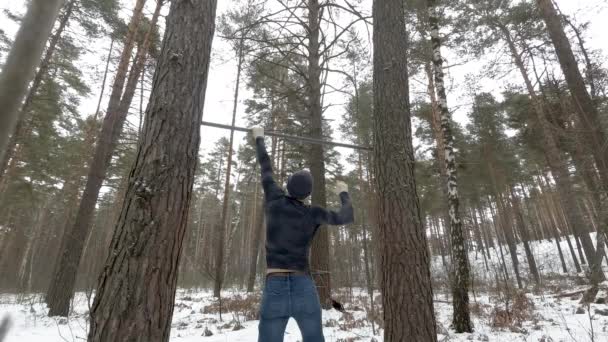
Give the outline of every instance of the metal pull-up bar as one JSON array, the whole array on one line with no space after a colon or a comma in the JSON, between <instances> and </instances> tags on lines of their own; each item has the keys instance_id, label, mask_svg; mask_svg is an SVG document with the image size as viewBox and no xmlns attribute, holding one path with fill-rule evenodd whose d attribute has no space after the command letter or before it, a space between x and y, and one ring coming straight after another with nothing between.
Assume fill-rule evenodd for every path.
<instances>
[{"instance_id":1,"label":"metal pull-up bar","mask_svg":"<svg viewBox=\"0 0 608 342\"><path fill-rule=\"evenodd\" d=\"M362 146L337 142L326 140L315 139L313 138L289 135L272 131L264 131L265 135L281 138L288 140L315 144L322 145L329 145L339 147L349 148L353 149L370 151L372 149L366 146ZM218 128L239 131L249 133L251 129L227 125L203 121L201 125Z\"/></svg>"}]
</instances>

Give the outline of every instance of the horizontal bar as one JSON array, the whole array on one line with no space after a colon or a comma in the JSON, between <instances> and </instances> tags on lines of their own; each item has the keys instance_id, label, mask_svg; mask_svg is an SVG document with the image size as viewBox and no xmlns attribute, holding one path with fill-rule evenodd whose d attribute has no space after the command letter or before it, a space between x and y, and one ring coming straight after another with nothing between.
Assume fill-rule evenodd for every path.
<instances>
[{"instance_id":1,"label":"horizontal bar","mask_svg":"<svg viewBox=\"0 0 608 342\"><path fill-rule=\"evenodd\" d=\"M367 151L371 150L371 147L349 144L338 142L317 139L306 137L297 136L285 134L272 131L264 131L265 135L281 138L294 141L303 142L321 145L330 145L332 146L348 148ZM251 131L251 129L234 126L202 121L201 125L218 128L246 132L246 133Z\"/></svg>"}]
</instances>

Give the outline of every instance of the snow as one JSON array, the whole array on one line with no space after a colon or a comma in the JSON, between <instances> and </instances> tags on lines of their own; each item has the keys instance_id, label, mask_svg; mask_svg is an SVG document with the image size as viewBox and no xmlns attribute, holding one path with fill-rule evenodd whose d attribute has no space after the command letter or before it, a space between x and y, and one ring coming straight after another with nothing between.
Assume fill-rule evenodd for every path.
<instances>
[{"instance_id":1,"label":"snow","mask_svg":"<svg viewBox=\"0 0 608 342\"><path fill-rule=\"evenodd\" d=\"M593 304L581 307L578 303L581 295L561 296L557 294L578 292L585 289L583 276L574 274L574 269L565 240L562 246L570 271L569 275L561 277L561 265L554 243L546 241L532 243L532 247L544 281L542 292L536 291L525 295L531 306L523 310L521 323L510 324L503 327L494 327L495 311L505 308L505 297L496 290L495 274L500 271L497 261L501 252L492 250L492 259L487 261L490 271L486 270L481 254L469 253L476 290L471 295L473 319L475 332L471 334L457 334L449 328L451 317L451 303L441 284L446 273L439 256L433 256L432 271L435 284L435 307L438 325L439 341L540 341L549 342L570 341L583 342L608 341L608 306L604 304ZM257 341L257 321L253 318L257 309L257 297L249 299L249 305L245 305L232 312L225 312L221 321L218 314L208 310L216 303L210 291L180 289L177 294L172 325L171 341L196 342ZM0 295L0 320L9 315L13 324L5 342L46 342L85 341L87 334L88 301L84 293L78 293L74 301L75 306L74 313L67 319L46 317L47 310L42 301L42 295ZM364 309L367 297L362 289L354 289L354 301L344 300L347 311L353 317L349 319L335 310L323 312L324 333L327 342L354 341L371 341L373 336L378 342L382 341L382 330L374 337ZM290 319L284 341L289 342L302 341L296 322ZM527 265L522 247L518 246L521 272L527 281ZM228 290L222 295L227 298L247 297L245 293L235 290ZM608 282L604 282L597 298L607 298ZM514 316L517 312L512 297L508 305ZM233 331L236 320L242 323L242 330ZM505 247L505 259L510 269L510 257ZM208 337L202 336L208 328L214 335ZM503 294L505 284L500 281L499 285ZM514 284L510 284L512 293L516 293Z\"/></svg>"},{"instance_id":2,"label":"snow","mask_svg":"<svg viewBox=\"0 0 608 342\"><path fill-rule=\"evenodd\" d=\"M583 278L586 274L577 274L574 263L571 257L569 248L565 237L561 237L560 245L568 271L567 275L563 274L562 266L555 242L552 240L534 241L529 243L536 262L538 270L542 279L552 279L568 277L569 278L579 277ZM473 252L469 252L469 258L473 282L488 283L494 283L496 274L502 275L501 256L499 248L490 248L490 258L488 258L488 269L486 269L482 253L481 251ZM441 279L447 282L447 273L440 256L434 256L432 260L431 271L433 279ZM523 246L521 243L517 245L517 250L520 272L525 282L532 279L528 279L529 269ZM514 278L512 262L510 254L506 245L503 245L502 248L507 269L510 275ZM579 255L575 241L573 236L569 236L578 259ZM596 233L590 233L594 246L596 245ZM580 265L584 272L588 272L588 265ZM606 267L606 260L605 257L603 266ZM516 279L511 279L514 285ZM608 269L604 268L604 271L608 273ZM446 260L449 260L449 256L446 256Z\"/></svg>"},{"instance_id":3,"label":"snow","mask_svg":"<svg viewBox=\"0 0 608 342\"><path fill-rule=\"evenodd\" d=\"M87 300L83 294L79 293L75 299L76 309L69 319L59 318L50 318L45 315L47 311L39 296L23 298L13 295L0 296L0 317L4 317L7 313L11 318L13 324L5 342L52 342L81 341L86 340L87 324ZM191 293L190 291L180 290L177 297L172 326L171 341L181 341L185 342L196 341L220 342L231 341L257 341L257 321L242 322L244 329L236 331L231 331L234 324L230 324L236 315L232 313L224 313L221 323L218 314L203 314L204 307L215 302L211 292L204 291ZM372 336L370 327L345 332L336 328L325 328L326 341L337 341L341 338L356 336ZM302 341L296 322L291 319L288 324L284 342L290 342ZM324 311L323 318L325 323L331 320L339 320L342 314L336 311ZM214 333L212 337L201 337L206 327ZM355 312L354 316L358 318L364 318L365 312ZM225 293L224 296L233 296L237 293ZM242 314L238 314L239 320L243 319ZM231 327L221 328L228 323Z\"/></svg>"},{"instance_id":4,"label":"snow","mask_svg":"<svg viewBox=\"0 0 608 342\"><path fill-rule=\"evenodd\" d=\"M542 341L543 336L547 341L608 341L608 317L596 314L597 310L606 309L605 305L591 304L591 317L585 307L585 314L575 314L578 305L576 300L539 295L530 297L534 303L533 318L523 323L521 327L501 329L492 328L490 315L493 301L489 296L481 296L476 299L479 305L488 309L482 315L474 315L475 334L458 334L444 329L450 324L451 306L445 302L436 303L436 311L439 324L439 339L445 341ZM0 314L3 318L7 314L12 318L13 326L5 342L51 342L82 341L86 340L87 323L86 318L87 305L85 295L79 294L76 300L76 311L69 319L45 317L46 310L37 298L20 298L26 302L19 303L16 296L4 296L0 305ZM220 322L217 314L203 314L202 309L214 301L210 292L189 293L180 290L176 304L171 341L193 342L198 341L220 342L231 341L257 341L257 321L242 322L244 329L232 332L232 327L221 328L234 319L232 314L224 314L224 321ZM324 327L326 341L343 341L347 338L359 338L363 341L369 341L373 337L370 325L345 331L337 327ZM284 341L289 342L302 341L296 322L289 320ZM335 320L341 323L342 314L335 311L325 311L323 319L325 324L330 320ZM205 328L209 328L215 335L208 337L201 337ZM355 318L364 318L365 312L354 312ZM382 341L381 336L376 336L377 341ZM595 340L590 337L593 333ZM593 322L593 330L590 323Z\"/></svg>"}]
</instances>

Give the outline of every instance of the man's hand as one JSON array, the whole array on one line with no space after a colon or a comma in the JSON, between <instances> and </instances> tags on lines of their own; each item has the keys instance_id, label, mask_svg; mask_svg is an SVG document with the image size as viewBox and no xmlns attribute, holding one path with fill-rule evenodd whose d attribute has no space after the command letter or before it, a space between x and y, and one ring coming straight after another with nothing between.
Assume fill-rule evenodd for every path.
<instances>
[{"instance_id":1,"label":"man's hand","mask_svg":"<svg viewBox=\"0 0 608 342\"><path fill-rule=\"evenodd\" d=\"M262 127L255 127L251 128L254 139L256 139L259 137L264 137L264 128Z\"/></svg>"},{"instance_id":2,"label":"man's hand","mask_svg":"<svg viewBox=\"0 0 608 342\"><path fill-rule=\"evenodd\" d=\"M337 195L341 194L343 192L348 192L348 186L345 182L341 181L337 181L335 191Z\"/></svg>"}]
</instances>

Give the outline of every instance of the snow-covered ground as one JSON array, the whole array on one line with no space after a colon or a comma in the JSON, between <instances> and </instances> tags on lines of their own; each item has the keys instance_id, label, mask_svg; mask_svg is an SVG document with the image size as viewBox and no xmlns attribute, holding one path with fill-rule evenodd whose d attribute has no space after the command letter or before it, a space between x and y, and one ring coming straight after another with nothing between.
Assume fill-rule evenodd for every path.
<instances>
[{"instance_id":1,"label":"snow-covered ground","mask_svg":"<svg viewBox=\"0 0 608 342\"><path fill-rule=\"evenodd\" d=\"M549 285L545 281L558 278L564 278L565 275L570 278L584 278L588 269L587 265L581 265L583 273L577 274L574 262L566 239L563 236L560 241L560 245L566 265L568 273L564 274L560 257L554 241L543 240L530 242L530 246L539 272L544 285ZM497 272L502 278L502 259L500 250L497 246L496 248L490 248L490 256L485 261L481 251L473 252L469 253L473 283L486 284L490 284L495 285L495 281ZM517 245L517 250L520 273L523 279L524 286L530 287L534 285L530 283L533 279L529 276L529 268L523 246L521 243ZM431 270L432 276L435 281L442 280L447 283L447 274L446 269L440 256L434 256L432 259ZM516 285L513 272L513 264L507 246L501 246L506 266L513 285ZM576 243L573 236L569 236L574 250L578 259L579 253ZM596 233L590 234L595 247L596 239ZM603 260L604 271L608 272L605 257ZM448 256L444 257L449 264Z\"/></svg>"},{"instance_id":2,"label":"snow-covered ground","mask_svg":"<svg viewBox=\"0 0 608 342\"><path fill-rule=\"evenodd\" d=\"M574 341L578 342L591 341L608 341L608 316L604 316L597 311L607 310L603 314L608 315L607 305L603 304L594 304L584 308L582 313L576 314L578 307L578 301L568 297L560 298L553 295L528 296L532 305L519 312L518 303L512 303L512 316L521 318L522 322L501 326L502 315L493 313L500 301L484 296L477 296L473 311L474 315L475 334L456 334L448 329L451 313L451 305L442 301L435 304L439 327L439 341ZM248 319L251 307L245 305L240 312L224 313L222 322L217 313L207 313L206 307L212 306L214 302L211 293L180 291L176 303L171 341L193 342L198 341L220 342L231 341L257 341L257 321ZM39 302L39 298L21 298L24 303L17 303L17 296L5 296L1 297L0 316L9 315L14 323L5 342L49 342L82 341L86 340L87 324L86 318L87 306L85 297L80 293L76 300L76 311L69 319L45 317L46 309ZM349 341L371 341L373 336L371 327L365 318L365 311L351 311L357 309L352 305L347 305L347 311L354 316L348 319L341 313L332 310L324 312L324 333L328 342ZM286 342L302 341L296 323L290 319L285 337ZM244 328L234 331L235 321L240 321ZM213 332L212 336L204 337L205 329ZM376 341L382 341L381 332L377 332ZM599 295L605 297L606 292Z\"/></svg>"},{"instance_id":3,"label":"snow-covered ground","mask_svg":"<svg viewBox=\"0 0 608 342\"><path fill-rule=\"evenodd\" d=\"M445 293L436 293L435 307L440 341L562 341L585 342L608 341L608 304L597 304L581 307L578 303L585 287L583 275L575 273L566 242L561 243L568 264L569 274L562 277L561 265L554 243L544 241L533 243L533 249L543 280L542 292L538 290L524 295L517 292L514 285L509 286L510 296L499 295L496 286L500 287L500 293L505 293L505 284L500 279L497 285L495 274L500 271L498 265L499 251L492 250L493 255L486 268L481 254L471 253L470 258L476 291L470 297L475 330L474 334L455 334L449 327L451 319L451 305ZM259 297L246 295L237 291L224 292L226 309L221 320L216 310L217 304L210 292L180 289L177 295L172 328L171 341L195 341L224 342L257 341L257 308ZM75 310L69 319L48 317L40 295L19 296L15 295L0 295L0 320L9 315L13 325L5 342L69 342L86 340L88 308L86 295L78 293L75 300ZM323 312L324 331L327 342L373 341L382 341L382 331L376 331L375 337L366 314L368 299L363 290L355 290L352 299L345 295L337 297L345 303L348 315L333 310ZM440 258L433 258L432 272L436 286L442 282L445 271ZM296 322L290 319L285 337L286 342L302 341ZM519 248L519 257L522 274L528 286L527 265L523 249ZM607 299L608 282L604 282L598 298ZM505 259L511 269L510 257L505 249ZM205 336L205 331L211 332L212 336Z\"/></svg>"}]
</instances>

